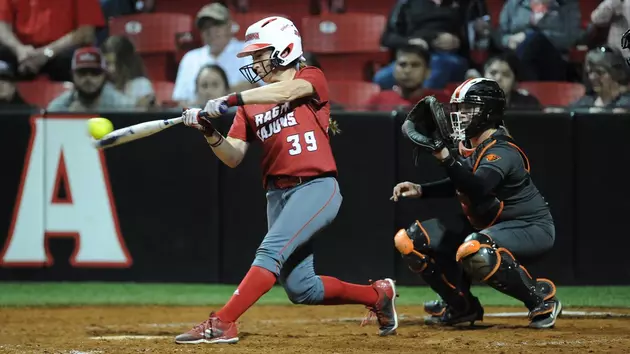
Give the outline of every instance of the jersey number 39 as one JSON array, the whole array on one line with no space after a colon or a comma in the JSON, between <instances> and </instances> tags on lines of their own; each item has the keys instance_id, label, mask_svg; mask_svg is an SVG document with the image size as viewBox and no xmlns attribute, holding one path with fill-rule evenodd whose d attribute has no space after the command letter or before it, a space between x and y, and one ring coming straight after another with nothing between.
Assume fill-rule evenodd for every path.
<instances>
[{"instance_id":1,"label":"jersey number 39","mask_svg":"<svg viewBox=\"0 0 630 354\"><path fill-rule=\"evenodd\" d=\"M293 156L301 154L303 150L302 146L302 142L300 138L300 134L296 134L287 136L287 142L291 143L292 146L288 153ZM308 131L303 134L304 139L304 143L307 151L316 151L318 147L317 148L317 144L314 133L313 131Z\"/></svg>"}]
</instances>

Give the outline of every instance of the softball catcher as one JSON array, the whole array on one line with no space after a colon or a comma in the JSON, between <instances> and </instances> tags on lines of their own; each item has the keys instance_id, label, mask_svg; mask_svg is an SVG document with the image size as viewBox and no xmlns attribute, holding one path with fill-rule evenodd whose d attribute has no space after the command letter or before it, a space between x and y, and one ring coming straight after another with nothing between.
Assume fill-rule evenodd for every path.
<instances>
[{"instance_id":1,"label":"softball catcher","mask_svg":"<svg viewBox=\"0 0 630 354\"><path fill-rule=\"evenodd\" d=\"M463 82L452 94L450 120L446 115L441 104L432 96L426 97L411 110L402 127L403 135L415 144L416 154L426 150L435 156L449 177L440 181L420 185L409 182L400 183L394 189L392 198L395 202L401 197L458 197L463 211L462 217L448 222L436 219L415 222L395 235L395 246L413 272L421 276L443 300L425 304L425 309L430 315L425 321L431 324L454 325L483 319L484 310L478 299L470 293L471 280L482 282L505 294L522 301L529 310L530 328L552 328L563 307L556 296L556 287L552 281L542 278L533 278L518 259L534 259L552 248L555 240L555 227L548 205L532 181L529 160L504 127L503 116L506 103L504 93L495 80L476 78Z\"/></svg>"}]
</instances>

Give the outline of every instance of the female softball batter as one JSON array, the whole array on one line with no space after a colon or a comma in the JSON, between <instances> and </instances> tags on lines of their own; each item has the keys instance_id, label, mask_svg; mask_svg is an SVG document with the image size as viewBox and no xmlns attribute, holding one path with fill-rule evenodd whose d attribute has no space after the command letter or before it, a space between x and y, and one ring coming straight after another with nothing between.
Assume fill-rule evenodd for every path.
<instances>
[{"instance_id":1,"label":"female softball batter","mask_svg":"<svg viewBox=\"0 0 630 354\"><path fill-rule=\"evenodd\" d=\"M252 56L253 62L239 69L252 84L262 80L268 85L208 101L203 114L199 108L184 111L184 123L203 132L208 143L218 158L230 167L239 166L251 142L258 141L263 145L262 170L267 199L268 231L257 251L252 266L226 305L189 331L176 337L176 343L236 343L239 339L235 321L279 280L292 303L315 305L363 304L375 314L380 326L380 336L394 334L398 324L395 308L396 289L391 279L378 280L370 285L359 285L343 282L335 278L315 275L311 243L313 236L335 219L342 201L338 183L336 165L329 142L330 115L329 94L326 80L321 70L303 64L301 37L293 23L283 17L269 17L254 23L246 31L246 45L237 57ZM226 107L239 106L226 139L214 129L207 118L219 117Z\"/></svg>"}]
</instances>

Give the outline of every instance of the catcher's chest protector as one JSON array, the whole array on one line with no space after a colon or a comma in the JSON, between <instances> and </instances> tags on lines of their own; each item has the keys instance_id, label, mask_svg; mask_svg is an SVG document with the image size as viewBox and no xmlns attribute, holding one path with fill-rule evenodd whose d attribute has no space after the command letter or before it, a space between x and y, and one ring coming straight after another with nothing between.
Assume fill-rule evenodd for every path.
<instances>
[{"instance_id":1,"label":"catcher's chest protector","mask_svg":"<svg viewBox=\"0 0 630 354\"><path fill-rule=\"evenodd\" d=\"M482 230L492 226L497 222L504 208L504 202L495 195L490 196L477 200L472 200L466 195L457 190L457 195L464 213L473 227L478 230ZM525 170L529 173L530 169L529 160L523 151L517 146L512 138L506 135L496 135L476 147L466 159L468 163L466 165L471 166L472 172L476 171L482 159L488 150L497 143L504 142L508 144L517 150L523 159ZM514 194L520 191L515 189Z\"/></svg>"}]
</instances>

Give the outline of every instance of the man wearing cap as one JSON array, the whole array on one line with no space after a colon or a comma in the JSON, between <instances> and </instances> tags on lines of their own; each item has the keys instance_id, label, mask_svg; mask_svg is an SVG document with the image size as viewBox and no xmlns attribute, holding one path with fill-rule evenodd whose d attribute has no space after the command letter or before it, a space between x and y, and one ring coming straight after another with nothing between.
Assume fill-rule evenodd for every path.
<instances>
[{"instance_id":1,"label":"man wearing cap","mask_svg":"<svg viewBox=\"0 0 630 354\"><path fill-rule=\"evenodd\" d=\"M51 112L94 112L120 110L127 111L136 111L135 104L135 100L116 90L114 86L106 80L105 62L102 54L98 48L88 47L76 49L72 59L72 75L74 88L63 93L52 101L46 109Z\"/></svg>"},{"instance_id":2,"label":"man wearing cap","mask_svg":"<svg viewBox=\"0 0 630 354\"><path fill-rule=\"evenodd\" d=\"M226 72L231 91L237 92L253 87L248 82L244 81L239 69L250 62L247 58L237 58L237 54L245 44L232 36L232 20L228 8L219 3L212 3L203 7L198 13L196 19L196 25L200 32L205 46L187 52L180 62L172 99L185 105L189 102L193 102L196 98L195 89L195 81L200 69L206 64L217 64Z\"/></svg>"}]
</instances>

